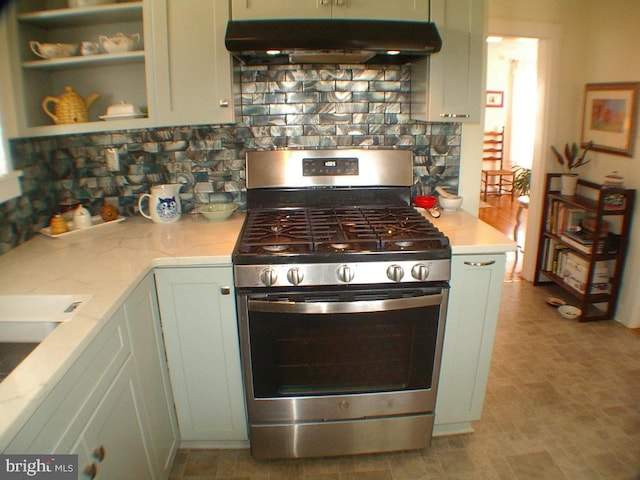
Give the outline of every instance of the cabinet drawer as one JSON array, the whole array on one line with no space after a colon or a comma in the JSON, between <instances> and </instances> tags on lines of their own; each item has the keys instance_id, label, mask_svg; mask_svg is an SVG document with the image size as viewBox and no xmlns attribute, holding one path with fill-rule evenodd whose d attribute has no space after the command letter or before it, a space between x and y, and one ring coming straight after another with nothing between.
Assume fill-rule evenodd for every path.
<instances>
[{"instance_id":1,"label":"cabinet drawer","mask_svg":"<svg viewBox=\"0 0 640 480\"><path fill-rule=\"evenodd\" d=\"M5 453L64 453L70 451L95 405L113 380L129 355L130 350L123 309L119 309L106 328L87 348L38 408L34 414L15 437L7 449Z\"/></svg>"}]
</instances>

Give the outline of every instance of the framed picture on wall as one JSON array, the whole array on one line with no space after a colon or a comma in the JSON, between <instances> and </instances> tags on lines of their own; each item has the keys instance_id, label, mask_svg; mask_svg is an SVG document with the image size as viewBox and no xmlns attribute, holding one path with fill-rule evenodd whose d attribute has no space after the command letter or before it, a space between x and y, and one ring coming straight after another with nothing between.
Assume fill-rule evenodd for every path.
<instances>
[{"instance_id":1,"label":"framed picture on wall","mask_svg":"<svg viewBox=\"0 0 640 480\"><path fill-rule=\"evenodd\" d=\"M617 83L596 83L586 84L585 89L581 143L584 145L593 140L593 150L633 157L637 120L639 82L619 82Z\"/></svg>"},{"instance_id":2,"label":"framed picture on wall","mask_svg":"<svg viewBox=\"0 0 640 480\"><path fill-rule=\"evenodd\" d=\"M486 107L499 108L503 107L504 99L504 91L487 90L486 95Z\"/></svg>"}]
</instances>

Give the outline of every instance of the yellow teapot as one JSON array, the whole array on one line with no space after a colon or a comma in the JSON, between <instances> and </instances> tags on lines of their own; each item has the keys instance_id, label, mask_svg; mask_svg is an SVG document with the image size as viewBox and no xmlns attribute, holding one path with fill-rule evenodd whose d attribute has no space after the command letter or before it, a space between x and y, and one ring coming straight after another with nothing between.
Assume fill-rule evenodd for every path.
<instances>
[{"instance_id":1,"label":"yellow teapot","mask_svg":"<svg viewBox=\"0 0 640 480\"><path fill-rule=\"evenodd\" d=\"M66 86L64 93L57 97L47 96L43 101L41 105L46 115L50 117L55 124L83 123L89 121L88 111L91 106L101 96L96 93L89 96L86 100L73 90L71 86ZM55 104L54 113L49 109L50 102Z\"/></svg>"}]
</instances>

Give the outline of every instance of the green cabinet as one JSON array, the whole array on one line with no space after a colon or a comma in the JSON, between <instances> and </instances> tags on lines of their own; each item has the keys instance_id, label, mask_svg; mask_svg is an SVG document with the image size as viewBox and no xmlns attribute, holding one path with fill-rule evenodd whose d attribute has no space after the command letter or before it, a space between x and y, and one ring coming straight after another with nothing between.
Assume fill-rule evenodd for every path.
<instances>
[{"instance_id":1,"label":"green cabinet","mask_svg":"<svg viewBox=\"0 0 640 480\"><path fill-rule=\"evenodd\" d=\"M465 433L473 431L471 421L480 419L487 384L504 278L505 266L505 254L480 254L476 255L453 255L446 325L435 415L434 435L443 434Z\"/></svg>"},{"instance_id":2,"label":"green cabinet","mask_svg":"<svg viewBox=\"0 0 640 480\"><path fill-rule=\"evenodd\" d=\"M232 270L231 265L208 267L159 268L155 271L164 338L181 436L183 446L247 446L247 426L241 370Z\"/></svg>"},{"instance_id":3,"label":"green cabinet","mask_svg":"<svg viewBox=\"0 0 640 480\"><path fill-rule=\"evenodd\" d=\"M163 349L155 288L152 275L147 275L110 319L42 402L9 444L4 453L27 454L52 454L75 453L79 455L79 467L81 472L87 469L95 472L98 478L146 478L159 480L168 478L179 445L179 436Z\"/></svg>"},{"instance_id":4,"label":"green cabinet","mask_svg":"<svg viewBox=\"0 0 640 480\"><path fill-rule=\"evenodd\" d=\"M444 44L440 52L412 64L412 99L411 114L414 119L423 121L479 123L481 119L483 96L482 86L483 82L485 0L431 0L430 19L436 24Z\"/></svg>"},{"instance_id":5,"label":"green cabinet","mask_svg":"<svg viewBox=\"0 0 640 480\"><path fill-rule=\"evenodd\" d=\"M237 20L266 19L315 19L336 18L423 21L428 21L429 0L396 0L392 1L384 0L232 0L232 19Z\"/></svg>"},{"instance_id":6,"label":"green cabinet","mask_svg":"<svg viewBox=\"0 0 640 480\"><path fill-rule=\"evenodd\" d=\"M13 102L4 102L14 110L15 126L11 131L19 136L28 137L179 125L232 123L234 119L232 91L231 58L224 45L224 36L229 14L229 4L225 1L195 0L141 0L84 7L68 8L65 1L53 0L49 2L11 2L6 15L0 16L0 37L9 40L0 44L2 62L7 62L12 68L0 71L0 85L10 85L2 88L13 93ZM75 55L59 58L39 58L30 48L30 41L80 44L87 41L99 43L102 36L113 36L119 33L129 36L140 35L140 40L131 51L107 53L101 49L94 55ZM89 122L56 124L44 112L42 104L46 97L59 98L68 85L84 99L88 99L96 92L100 96L89 109ZM148 116L104 117L108 106L120 102L130 103L148 111ZM56 103L48 102L48 110L55 110Z\"/></svg>"},{"instance_id":7,"label":"green cabinet","mask_svg":"<svg viewBox=\"0 0 640 480\"><path fill-rule=\"evenodd\" d=\"M227 1L195 0L153 0L153 35L155 50L154 60L156 104L154 124L160 126L232 123L234 119L232 90L231 57L224 44L224 39L229 13L229 6Z\"/></svg>"}]
</instances>

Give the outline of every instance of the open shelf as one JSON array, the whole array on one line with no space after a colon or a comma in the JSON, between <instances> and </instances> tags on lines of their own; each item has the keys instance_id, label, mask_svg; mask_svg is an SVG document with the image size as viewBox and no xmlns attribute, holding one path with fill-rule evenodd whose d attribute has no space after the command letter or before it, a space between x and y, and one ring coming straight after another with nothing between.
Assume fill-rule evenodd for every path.
<instances>
[{"instance_id":1,"label":"open shelf","mask_svg":"<svg viewBox=\"0 0 640 480\"><path fill-rule=\"evenodd\" d=\"M43 28L63 28L72 26L137 21L142 21L142 2L128 2L126 3L115 3L111 4L78 8L65 8L49 10L43 10L19 14L17 18L19 22L36 26Z\"/></svg>"},{"instance_id":2,"label":"open shelf","mask_svg":"<svg viewBox=\"0 0 640 480\"><path fill-rule=\"evenodd\" d=\"M51 71L69 68L84 67L91 67L100 65L115 64L144 63L145 59L145 52L142 50L113 54L108 53L85 56L76 56L43 60L24 61L22 65L24 69L39 70L51 70Z\"/></svg>"}]
</instances>

